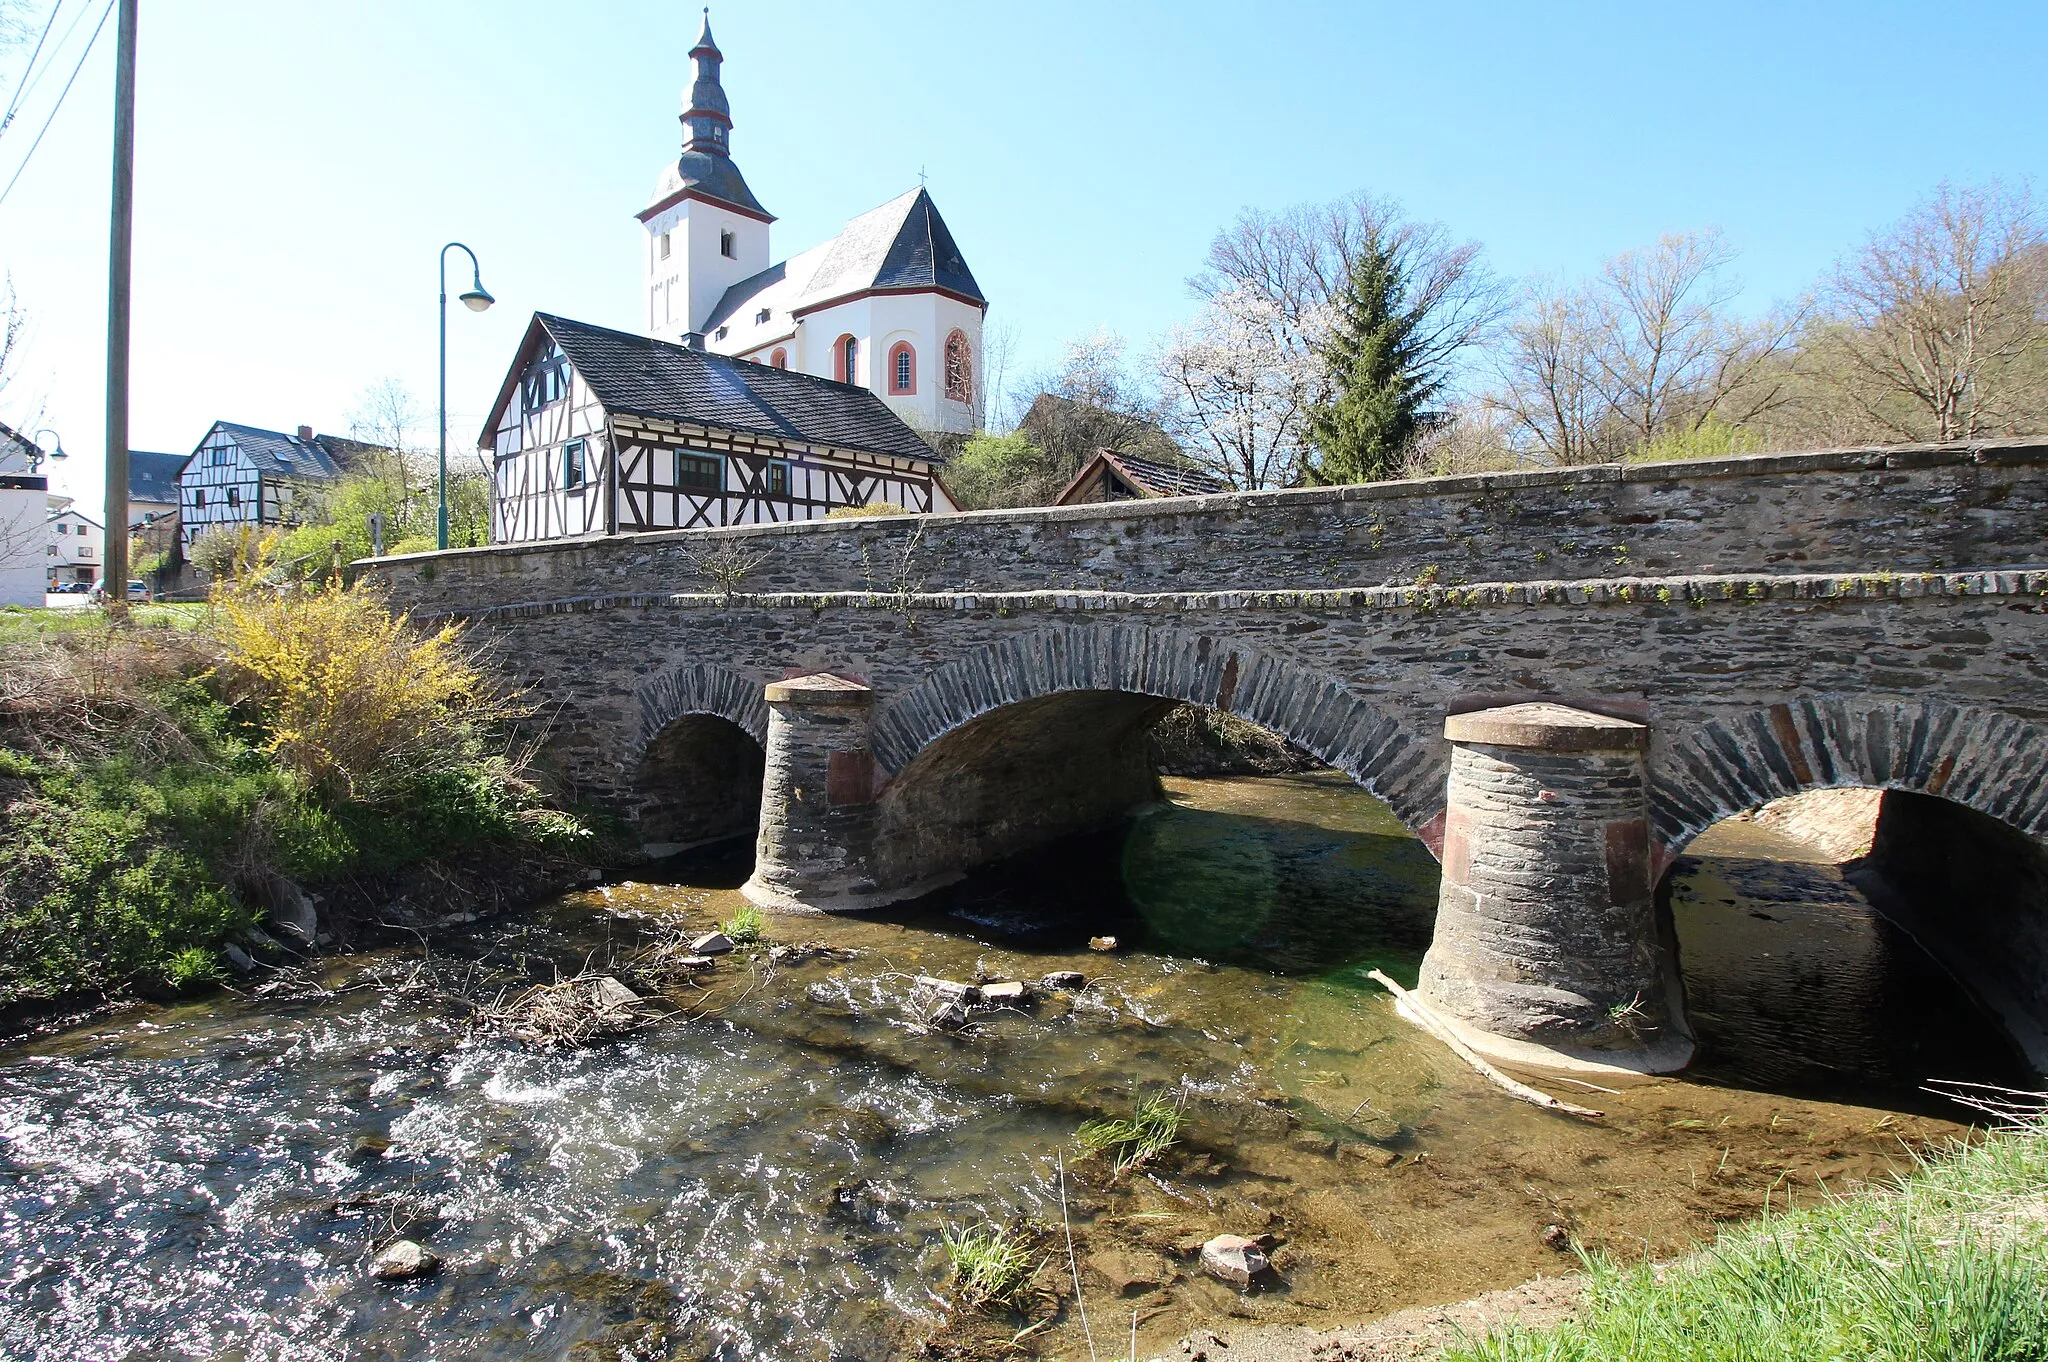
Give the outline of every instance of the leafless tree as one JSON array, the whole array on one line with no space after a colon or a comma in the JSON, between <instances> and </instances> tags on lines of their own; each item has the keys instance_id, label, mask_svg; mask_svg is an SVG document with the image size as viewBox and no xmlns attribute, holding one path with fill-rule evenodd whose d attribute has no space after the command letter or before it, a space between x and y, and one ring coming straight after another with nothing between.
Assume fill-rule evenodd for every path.
<instances>
[{"instance_id":1,"label":"leafless tree","mask_svg":"<svg viewBox=\"0 0 2048 1362\"><path fill-rule=\"evenodd\" d=\"M1293 347L1314 344L1332 301L1348 287L1354 262L1370 243L1386 251L1405 282L1403 307L1421 319L1415 336L1420 369L1445 372L1464 349L1483 339L1510 308L1510 291L1486 268L1477 242L1455 242L1442 224L1407 220L1396 202L1359 192L1328 203L1303 204L1274 214L1249 208L1211 243L1204 270L1189 282L1197 295L1211 300L1230 292L1247 291L1266 301L1280 319L1282 336Z\"/></svg>"},{"instance_id":2,"label":"leafless tree","mask_svg":"<svg viewBox=\"0 0 2048 1362\"><path fill-rule=\"evenodd\" d=\"M1835 396L1885 432L1903 438L1965 439L1988 433L2018 433L2048 428L2048 241L2029 192L1995 182L1981 187L1940 186L1933 195L1838 266L1827 290L1828 315L1812 346L1810 369Z\"/></svg>"},{"instance_id":3,"label":"leafless tree","mask_svg":"<svg viewBox=\"0 0 2048 1362\"><path fill-rule=\"evenodd\" d=\"M1014 424L1007 403L1007 388L1009 373L1018 343L1018 331L1013 323L1002 321L993 326L983 326L978 379L973 392L975 413L978 424L992 431L1006 430Z\"/></svg>"},{"instance_id":4,"label":"leafless tree","mask_svg":"<svg viewBox=\"0 0 2048 1362\"><path fill-rule=\"evenodd\" d=\"M1102 330L1093 335L1069 342L1060 364L1024 385L1037 395L1020 420L1018 430L1045 454L1045 474L1055 491L1102 448L1151 453L1162 458L1178 454L1158 424L1158 399L1131 370L1124 337Z\"/></svg>"},{"instance_id":5,"label":"leafless tree","mask_svg":"<svg viewBox=\"0 0 2048 1362\"><path fill-rule=\"evenodd\" d=\"M1541 451L1552 462L1565 465L1596 462L1604 456L1605 408L1591 379L1596 367L1591 355L1596 327L1588 315L1584 297L1547 283L1532 285L1518 316L1506 327L1498 356L1499 384L1483 403L1504 417L1515 441Z\"/></svg>"},{"instance_id":6,"label":"leafless tree","mask_svg":"<svg viewBox=\"0 0 2048 1362\"><path fill-rule=\"evenodd\" d=\"M1787 354L1804 321L1805 307L1778 308L1755 322L1740 321L1730 310L1741 286L1728 272L1735 255L1717 232L1667 235L1649 250L1625 252L1609 260L1595 280L1574 288L1541 281L1528 289L1497 354L1498 383L1486 400L1509 419L1520 441L1557 464L1578 464L1625 456L1667 435L1699 431L1714 421L1739 426L1773 410L1787 398Z\"/></svg>"}]
</instances>

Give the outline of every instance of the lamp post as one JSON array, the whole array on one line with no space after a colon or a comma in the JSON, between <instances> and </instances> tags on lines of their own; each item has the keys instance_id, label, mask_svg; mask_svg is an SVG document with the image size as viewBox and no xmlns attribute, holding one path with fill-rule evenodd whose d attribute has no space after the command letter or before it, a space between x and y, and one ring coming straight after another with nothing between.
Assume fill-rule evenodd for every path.
<instances>
[{"instance_id":1,"label":"lamp post","mask_svg":"<svg viewBox=\"0 0 2048 1362\"><path fill-rule=\"evenodd\" d=\"M40 428L29 435L29 446L26 456L29 474L37 473L45 460L62 460L69 457L62 446L60 434L49 428ZM46 456L39 445L39 437L43 434L53 435L54 442L53 447Z\"/></svg>"},{"instance_id":2,"label":"lamp post","mask_svg":"<svg viewBox=\"0 0 2048 1362\"><path fill-rule=\"evenodd\" d=\"M447 458L446 453L447 424L446 397L447 313L446 257L450 249L460 249L469 257L473 272L473 288L458 297L472 311L481 312L489 308L495 300L483 287L480 277L480 266L473 250L459 242L449 242L440 251L439 336L439 420L437 548L445 550L448 546Z\"/></svg>"}]
</instances>

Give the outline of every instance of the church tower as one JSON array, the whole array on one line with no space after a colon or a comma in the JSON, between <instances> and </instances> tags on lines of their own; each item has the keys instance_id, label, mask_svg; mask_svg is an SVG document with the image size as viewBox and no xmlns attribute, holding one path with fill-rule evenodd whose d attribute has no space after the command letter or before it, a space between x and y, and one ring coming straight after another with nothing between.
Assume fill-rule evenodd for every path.
<instances>
[{"instance_id":1,"label":"church tower","mask_svg":"<svg viewBox=\"0 0 2048 1362\"><path fill-rule=\"evenodd\" d=\"M730 154L731 115L721 80L722 56L712 36L706 8L701 34L688 54L694 71L681 116L683 139L679 159L663 169L650 204L637 215L644 228L647 333L659 339L702 346L707 319L731 286L769 268L769 226L774 220L750 191Z\"/></svg>"}]
</instances>

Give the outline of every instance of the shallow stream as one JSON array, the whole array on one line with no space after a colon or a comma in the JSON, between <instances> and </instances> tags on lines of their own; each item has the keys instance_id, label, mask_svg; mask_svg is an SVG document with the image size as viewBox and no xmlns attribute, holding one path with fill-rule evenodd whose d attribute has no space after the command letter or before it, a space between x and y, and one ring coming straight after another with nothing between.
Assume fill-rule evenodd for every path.
<instances>
[{"instance_id":1,"label":"shallow stream","mask_svg":"<svg viewBox=\"0 0 2048 1362\"><path fill-rule=\"evenodd\" d=\"M1570 1269L1546 1228L1626 1255L1675 1253L1727 1221L1881 1175L1956 1130L1914 1086L1924 1076L2016 1077L1997 1035L1911 945L1874 920L1830 866L1753 826L1701 839L1674 879L1673 900L1703 1054L1699 1075L1575 1098L1607 1109L1602 1123L1568 1121L1507 1100L1395 1014L1366 969L1413 981L1434 913L1435 863L1383 808L1335 776L1170 781L1172 808L987 873L897 913L864 919L770 919L771 935L833 951L783 967L744 951L664 1000L673 1013L624 1041L552 1054L471 1025L470 999L633 955L647 936L713 925L739 908L745 849L710 850L671 864L666 883L613 883L423 951L399 948L329 961L316 986L140 1010L0 1053L0 1355L25 1359L884 1358L931 1346L987 1357L1039 1319L1024 1350L1071 1357L1085 1351L1070 1303L1056 1153L1068 1161L1068 1216L1097 1337L1124 1336L1136 1311L1144 1356L1221 1319L1335 1324ZM947 1310L942 1226L1029 1221L1042 1247L1035 1291L1016 1317ZM913 975L1032 980L1057 969L1084 972L1088 987L949 1035L919 1026ZM1152 1168L1111 1183L1072 1147L1076 1126L1159 1091L1184 1103L1181 1143ZM1191 1250L1221 1231L1275 1235L1278 1283L1246 1297L1198 1273ZM368 1277L374 1247L399 1234L425 1241L447 1260L437 1276L398 1286Z\"/></svg>"}]
</instances>

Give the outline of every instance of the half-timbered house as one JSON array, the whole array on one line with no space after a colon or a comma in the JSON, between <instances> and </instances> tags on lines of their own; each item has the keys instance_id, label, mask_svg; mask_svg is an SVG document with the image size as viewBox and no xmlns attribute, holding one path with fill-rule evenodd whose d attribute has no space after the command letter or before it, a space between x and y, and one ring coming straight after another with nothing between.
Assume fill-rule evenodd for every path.
<instances>
[{"instance_id":1,"label":"half-timbered house","mask_svg":"<svg viewBox=\"0 0 2048 1362\"><path fill-rule=\"evenodd\" d=\"M297 523L297 503L313 485L335 480L370 456L389 452L365 443L329 435L316 435L308 425L290 434L219 421L209 430L177 476L182 540L187 547L207 531L220 526L283 526Z\"/></svg>"},{"instance_id":2,"label":"half-timbered house","mask_svg":"<svg viewBox=\"0 0 2048 1362\"><path fill-rule=\"evenodd\" d=\"M813 519L839 507L888 502L918 513L957 510L937 473L938 455L875 394L860 387L545 314L535 314L490 413L479 442L494 470L493 541L522 542L555 537Z\"/></svg>"}]
</instances>

